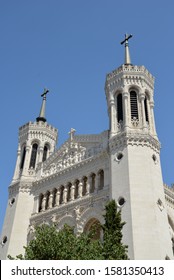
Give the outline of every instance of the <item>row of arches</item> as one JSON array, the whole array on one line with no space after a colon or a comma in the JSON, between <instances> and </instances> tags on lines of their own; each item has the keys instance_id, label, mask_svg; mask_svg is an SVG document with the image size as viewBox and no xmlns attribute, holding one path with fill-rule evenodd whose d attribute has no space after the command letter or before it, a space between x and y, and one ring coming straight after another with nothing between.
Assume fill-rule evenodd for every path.
<instances>
[{"instance_id":1,"label":"row of arches","mask_svg":"<svg viewBox=\"0 0 174 280\"><path fill-rule=\"evenodd\" d=\"M31 168L35 169L36 165L36 161L38 154L38 150L39 146L38 143L33 143L32 145L30 161L29 166L30 170ZM24 166L26 154L26 144L24 144L22 148L21 158L20 165L20 170L22 170ZM43 148L42 159L41 158L42 162L43 162L47 159L49 150L50 150L50 146L47 144L45 144Z\"/></svg>"},{"instance_id":2,"label":"row of arches","mask_svg":"<svg viewBox=\"0 0 174 280\"><path fill-rule=\"evenodd\" d=\"M104 188L104 170L100 170L96 173L92 173L88 176L83 176L83 178L81 179L77 179L73 182L68 182L67 184L59 186L59 187L52 190L47 191L44 195L42 192L39 196L38 211L39 212L41 212L52 208L56 206L62 205L80 198L98 191Z\"/></svg>"},{"instance_id":3,"label":"row of arches","mask_svg":"<svg viewBox=\"0 0 174 280\"><path fill-rule=\"evenodd\" d=\"M130 110L131 120L139 120L139 105L138 107L139 100L137 92L135 90L131 90L129 94L130 94ZM117 119L118 123L124 120L123 111L123 98L122 93L120 93L116 95L116 103L117 115ZM143 106L144 106L143 110L144 108L145 119L148 124L149 121L149 112L148 105L149 99L150 99L148 94L146 93L144 97Z\"/></svg>"}]
</instances>

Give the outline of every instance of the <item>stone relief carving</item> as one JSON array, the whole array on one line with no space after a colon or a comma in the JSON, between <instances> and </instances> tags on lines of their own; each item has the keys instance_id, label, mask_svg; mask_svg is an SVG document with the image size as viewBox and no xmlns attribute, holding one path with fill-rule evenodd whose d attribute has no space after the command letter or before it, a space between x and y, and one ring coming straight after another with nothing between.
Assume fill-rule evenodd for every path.
<instances>
[{"instance_id":1,"label":"stone relief carving","mask_svg":"<svg viewBox=\"0 0 174 280\"><path fill-rule=\"evenodd\" d=\"M57 158L55 159L53 163L49 164L49 166L46 166L42 173L42 177L45 177L56 173L64 169L74 165L90 157L99 153L103 150L103 146L102 143L97 145L93 147L90 146L87 148L76 142L72 141L68 141L60 151Z\"/></svg>"}]
</instances>

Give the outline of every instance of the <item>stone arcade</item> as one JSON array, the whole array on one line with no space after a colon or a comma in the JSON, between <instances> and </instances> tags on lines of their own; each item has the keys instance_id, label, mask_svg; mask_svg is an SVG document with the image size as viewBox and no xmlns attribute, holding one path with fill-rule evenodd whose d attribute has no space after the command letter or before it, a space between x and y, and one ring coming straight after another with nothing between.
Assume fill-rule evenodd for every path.
<instances>
[{"instance_id":1,"label":"stone arcade","mask_svg":"<svg viewBox=\"0 0 174 280\"><path fill-rule=\"evenodd\" d=\"M44 90L41 111L35 122L30 122L19 128L19 142L15 172L9 188L9 197L4 224L1 237L0 258L5 260L8 254L15 256L24 252L23 247L32 238L35 226L44 223L51 224L56 222L59 230L66 223L75 228L75 232L88 232L94 223L103 223L103 217L105 204L110 199L115 199L122 212L122 218L126 223L123 232L123 242L128 245L130 259L173 259L174 227L174 189L163 184L160 161L160 145L155 128L154 111L154 78L144 66L131 65L128 42L131 37L126 35L125 40L121 43L125 44L125 63L107 75L105 88L110 126L108 130L99 134L87 135L76 135L75 130L71 129L68 140L60 147L56 149L58 130L47 123L45 116L46 96L48 90Z\"/></svg>"}]
</instances>

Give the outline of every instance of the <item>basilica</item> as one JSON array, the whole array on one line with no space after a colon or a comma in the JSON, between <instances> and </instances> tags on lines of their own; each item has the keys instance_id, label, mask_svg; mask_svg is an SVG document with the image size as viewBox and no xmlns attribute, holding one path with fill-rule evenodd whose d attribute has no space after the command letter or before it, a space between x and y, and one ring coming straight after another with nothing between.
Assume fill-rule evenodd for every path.
<instances>
[{"instance_id":1,"label":"basilica","mask_svg":"<svg viewBox=\"0 0 174 280\"><path fill-rule=\"evenodd\" d=\"M42 95L42 103L39 115L35 121L26 123L19 128L19 139L16 163L13 179L9 187L9 195L6 213L0 243L0 259L6 259L8 255L15 256L24 252L24 247L33 237L36 226L45 223L50 225L56 223L58 231L66 224L74 228L75 233L88 232L94 224L103 224L104 220L103 216L106 203L111 199L115 199L116 203L122 214L122 220L126 222L123 231L123 241L128 247L129 258L133 260L152 259L174 259L174 188L169 187L163 183L160 159L160 144L155 126L154 109L154 78L144 66L135 65L131 63L128 43L132 35L125 35L125 39L122 43L125 47L125 59L123 64L106 76L105 89L109 122L109 129L98 134L77 135L75 129L71 128L68 139L60 147L56 147L58 134L58 130L47 122L45 112L48 89L45 89Z\"/></svg>"}]
</instances>

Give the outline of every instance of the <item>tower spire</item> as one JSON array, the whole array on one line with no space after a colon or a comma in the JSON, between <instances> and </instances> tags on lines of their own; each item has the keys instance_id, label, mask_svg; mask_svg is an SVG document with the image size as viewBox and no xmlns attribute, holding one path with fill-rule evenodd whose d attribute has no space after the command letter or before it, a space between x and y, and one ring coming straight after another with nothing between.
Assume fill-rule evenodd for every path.
<instances>
[{"instance_id":1,"label":"tower spire","mask_svg":"<svg viewBox=\"0 0 174 280\"><path fill-rule=\"evenodd\" d=\"M40 111L39 117L36 118L37 123L38 122L41 121L46 122L45 114L46 100L46 96L49 91L48 89L44 89L44 91L42 95L40 96L43 97L42 103Z\"/></svg>"},{"instance_id":2,"label":"tower spire","mask_svg":"<svg viewBox=\"0 0 174 280\"><path fill-rule=\"evenodd\" d=\"M132 39L132 36L134 35L130 34L131 35L125 34L125 39L120 43L123 44L125 43L125 63L123 64L130 65L131 64L131 60L130 56L129 47L128 41L131 37Z\"/></svg>"}]
</instances>

